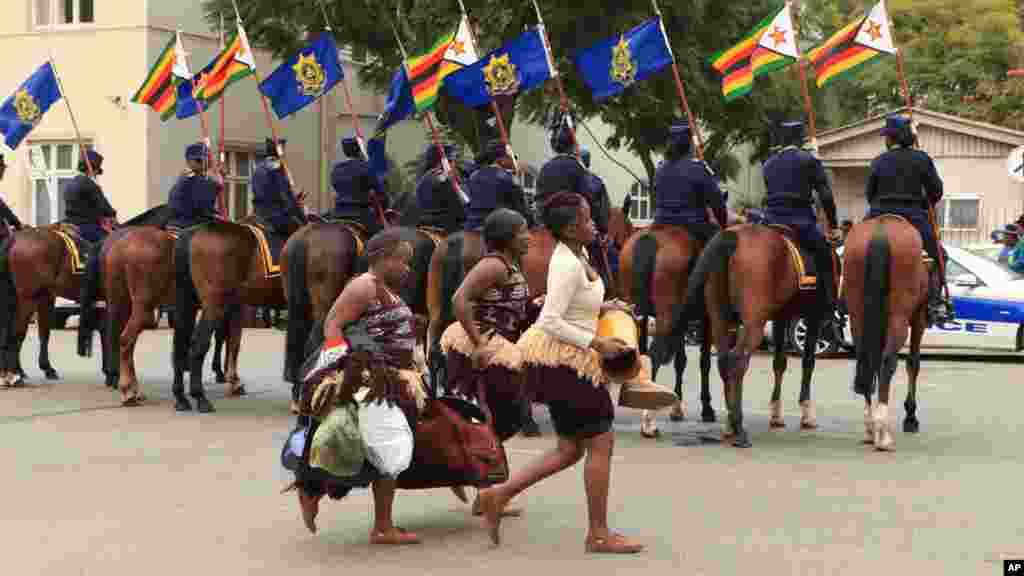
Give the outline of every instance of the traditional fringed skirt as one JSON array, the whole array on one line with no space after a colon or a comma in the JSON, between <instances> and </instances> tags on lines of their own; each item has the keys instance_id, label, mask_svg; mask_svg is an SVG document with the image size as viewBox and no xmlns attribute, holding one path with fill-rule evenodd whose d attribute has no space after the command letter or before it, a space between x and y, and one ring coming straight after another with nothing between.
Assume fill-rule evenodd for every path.
<instances>
[{"instance_id":1,"label":"traditional fringed skirt","mask_svg":"<svg viewBox=\"0 0 1024 576\"><path fill-rule=\"evenodd\" d=\"M447 388L468 398L479 400L477 390L477 379L483 377L488 410L493 414L495 431L500 441L504 441L516 434L522 428L525 400L522 370L522 354L519 348L499 334L493 334L486 342L485 347L494 351L488 366L479 373L473 369L471 358L474 348L461 323L457 322L449 326L442 335L440 345L446 357L447 375Z\"/></svg>"},{"instance_id":2,"label":"traditional fringed skirt","mask_svg":"<svg viewBox=\"0 0 1024 576\"><path fill-rule=\"evenodd\" d=\"M518 346L522 351L527 395L533 401L547 405L557 434L561 437L580 439L593 437L611 430L614 417L614 406L607 387L607 378L600 368L599 356L596 351L577 347L559 340L537 327L531 327L520 338Z\"/></svg>"}]
</instances>

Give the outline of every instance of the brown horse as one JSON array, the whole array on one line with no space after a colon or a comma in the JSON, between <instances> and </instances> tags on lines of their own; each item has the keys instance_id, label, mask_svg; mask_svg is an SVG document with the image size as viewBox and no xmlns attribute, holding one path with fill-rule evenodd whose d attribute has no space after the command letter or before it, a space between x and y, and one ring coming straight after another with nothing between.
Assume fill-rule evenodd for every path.
<instances>
[{"instance_id":1,"label":"brown horse","mask_svg":"<svg viewBox=\"0 0 1024 576\"><path fill-rule=\"evenodd\" d=\"M803 261L793 253L795 247L777 227L745 224L725 229L715 235L701 254L690 276L687 291L687 309L700 309L702 298L710 323L713 342L718 354L718 365L729 413L725 436L734 436L733 445L746 448L751 445L743 423L743 379L749 366L750 355L760 346L767 321L772 320L775 347L773 369L775 378L772 396L772 427L782 426L780 393L786 362L784 335L788 322L806 314L806 310L818 310L815 291L806 289L808 280L803 277ZM800 398L802 428L816 428L810 397L810 384L815 362L814 353L821 323L820 312L809 314L807 340L804 351ZM659 337L658 346L680 347L685 327L682 323L676 323L667 339ZM738 321L742 328L734 348L730 335L730 326Z\"/></svg>"},{"instance_id":2,"label":"brown horse","mask_svg":"<svg viewBox=\"0 0 1024 576\"><path fill-rule=\"evenodd\" d=\"M703 331L700 360L702 418L704 422L715 422L715 412L711 405L709 378L711 366L710 343L710 325L700 309L692 316L684 313L689 272L703 246L681 226L655 226L637 232L626 241L621 258L621 292L627 300L635 305L639 328L641 353L647 353L647 336L649 317L654 316L656 321L655 334L670 334L673 330L673 321L685 323L691 320L701 321ZM676 375L675 393L681 399L674 404L670 417L674 421L684 420L683 397L683 378L687 363L685 344L678 347L674 364ZM644 437L655 437L658 433L657 426L649 412L644 410L641 427ZM653 363L653 377L657 375L657 363ZM651 350L652 356L658 354L658 350Z\"/></svg>"},{"instance_id":3,"label":"brown horse","mask_svg":"<svg viewBox=\"0 0 1024 576\"><path fill-rule=\"evenodd\" d=\"M928 271L922 255L922 240L913 226L899 216L882 216L855 225L846 240L844 256L844 291L849 310L852 330L857 350L857 360L854 390L865 398L864 420L866 444L873 444L877 450L892 450L893 440L888 420L888 406L892 380L897 364L897 355L907 339L909 329L910 351L906 364L908 388L905 404L904 432L915 433L920 429L916 413L916 394L920 363L921 344L926 325L926 308L928 285ZM872 397L877 385L878 401L872 414Z\"/></svg>"},{"instance_id":4,"label":"brown horse","mask_svg":"<svg viewBox=\"0 0 1024 576\"><path fill-rule=\"evenodd\" d=\"M110 370L118 374L118 381L123 405L134 406L144 399L139 388L134 362L134 350L141 332L150 324L155 311L162 306L171 306L175 303L174 246L177 235L155 226L133 226L117 232L107 241L96 270L87 272L85 281L101 285L107 301L104 344ZM220 370L219 362L215 362L214 370L218 375L218 381L229 382L228 396L237 396L242 391L237 372L237 363L229 364L226 377ZM91 317L96 301L85 296L80 303L83 318ZM86 341L90 331L83 321L79 328L79 341ZM223 336L219 325L218 336Z\"/></svg>"},{"instance_id":5,"label":"brown horse","mask_svg":"<svg viewBox=\"0 0 1024 576\"><path fill-rule=\"evenodd\" d=\"M79 276L73 273L73 257L61 236L51 227L41 228L24 228L15 232L4 242L4 248L0 253L0 267L6 302L13 302L14 306L4 311L12 316L2 320L4 336L1 375L12 384L20 384L24 377L20 362L20 353L32 315L36 315L40 342L38 364L48 380L60 379L49 359L50 324L56 296L78 300Z\"/></svg>"},{"instance_id":6,"label":"brown horse","mask_svg":"<svg viewBox=\"0 0 1024 576\"><path fill-rule=\"evenodd\" d=\"M255 222L255 218L238 222L217 222L183 232L176 242L174 255L175 271L174 375L173 391L176 411L191 411L192 407L184 392L184 371L190 372L190 392L200 413L207 413L215 411L205 394L202 380L202 362L210 346L210 339L215 328L229 313L231 318L240 318L240 306L245 305L282 309L286 304L281 277L268 270L258 238L245 224ZM226 360L229 374L236 374L241 332L241 322L230 322ZM197 326L195 318L197 309L202 309L202 317ZM235 391L244 395L244 388L238 386Z\"/></svg>"}]
</instances>

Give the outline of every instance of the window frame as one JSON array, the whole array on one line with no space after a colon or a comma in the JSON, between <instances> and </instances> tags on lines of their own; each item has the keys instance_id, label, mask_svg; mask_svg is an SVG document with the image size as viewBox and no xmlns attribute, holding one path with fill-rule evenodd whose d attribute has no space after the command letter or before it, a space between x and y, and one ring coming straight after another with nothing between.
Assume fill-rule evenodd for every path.
<instances>
[{"instance_id":1,"label":"window frame","mask_svg":"<svg viewBox=\"0 0 1024 576\"><path fill-rule=\"evenodd\" d=\"M253 213L252 206L252 195L251 178L257 163L257 147L235 146L226 146L224 151L225 179L225 196L224 200L230 220L237 221ZM237 174L237 161L239 155L247 155L249 162L248 174L244 176ZM237 204L238 185L245 185L244 212L240 214Z\"/></svg>"},{"instance_id":2,"label":"window frame","mask_svg":"<svg viewBox=\"0 0 1024 576\"><path fill-rule=\"evenodd\" d=\"M629 218L634 225L649 225L653 223L654 215L654 208L649 187L638 182L634 182L630 187L628 194L633 198L632 205L630 211ZM647 218L641 217L641 207L646 208Z\"/></svg>"},{"instance_id":3,"label":"window frame","mask_svg":"<svg viewBox=\"0 0 1024 576\"><path fill-rule=\"evenodd\" d=\"M33 27L35 30L56 29L70 29L92 27L96 25L96 4L95 0L72 0L73 14L70 23L57 21L57 12L62 10L59 5L66 0L32 0L32 9ZM91 2L92 22L81 22L82 2ZM44 23L40 23L40 7L44 1L47 5L50 12L48 21Z\"/></svg>"},{"instance_id":4,"label":"window frame","mask_svg":"<svg viewBox=\"0 0 1024 576\"><path fill-rule=\"evenodd\" d=\"M976 194L957 194L955 195L945 196L936 204L936 219L940 232L962 233L973 232L977 232L981 224L982 212L982 198ZM976 202L976 212L974 227L953 227L947 224L950 222L950 215L951 203L959 201L972 201Z\"/></svg>"},{"instance_id":5,"label":"window frame","mask_svg":"<svg viewBox=\"0 0 1024 576\"><path fill-rule=\"evenodd\" d=\"M30 211L29 220L33 226L46 226L60 221L65 217L61 212L61 200L60 181L64 179L71 179L79 174L77 160L80 156L79 142L75 140L43 140L29 142L29 168L28 175L30 183ZM46 183L49 206L48 222L39 222L39 209L37 185L41 181ZM71 164L69 168L63 169L57 167L58 159L59 146L71 146ZM43 170L38 170L31 157L37 149L44 158L43 148L51 148L50 160ZM88 150L95 149L93 142L87 141L83 143Z\"/></svg>"}]
</instances>

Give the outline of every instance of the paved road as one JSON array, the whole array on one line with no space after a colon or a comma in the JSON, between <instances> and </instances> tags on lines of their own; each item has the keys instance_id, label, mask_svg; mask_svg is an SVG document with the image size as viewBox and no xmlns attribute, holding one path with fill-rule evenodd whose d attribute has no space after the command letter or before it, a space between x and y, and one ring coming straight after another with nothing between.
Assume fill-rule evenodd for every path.
<instances>
[{"instance_id":1,"label":"paved road","mask_svg":"<svg viewBox=\"0 0 1024 576\"><path fill-rule=\"evenodd\" d=\"M580 467L548 480L519 498L526 515L503 524L503 548L492 550L480 525L447 490L399 493L395 520L421 533L424 545L399 550L372 548L366 543L372 508L366 490L323 507L318 536L308 535L299 520L295 496L277 494L289 479L276 460L289 424L287 389L280 383L282 334L268 331L246 332L241 373L252 395L242 400L222 399L222 386L210 387L219 412L208 416L174 414L169 399L169 332L146 332L138 348L145 391L155 401L142 408L122 409L97 377L96 360L75 358L72 332L55 333L54 359L65 380L42 384L33 369L33 388L0 392L0 529L2 574L176 575L193 574L378 574L521 574L526 570L587 570L589 574L621 574L640 569L649 574L1002 574L1002 558L1024 558L1021 494L1023 471L1020 425L1024 398L1018 359L980 362L938 357L925 359L920 394L921 435L896 434L896 453L878 454L860 445L861 406L849 391L852 364L842 359L821 361L814 391L821 428L810 433L797 430L797 373L784 395L790 428L771 432L767 426L770 362L765 355L754 359L746 399L754 449L743 451L720 445L677 445L707 427L697 423L662 424L663 438L647 442L638 433L638 413L624 411L619 415L611 507L614 527L643 540L650 548L639 558L596 558L583 555L585 517ZM542 418L545 439L510 441L513 468L551 445L550 425ZM896 384L901 406L906 381L901 367ZM691 404L697 392L692 380L686 392ZM715 404L721 406L720 384L715 384Z\"/></svg>"}]
</instances>

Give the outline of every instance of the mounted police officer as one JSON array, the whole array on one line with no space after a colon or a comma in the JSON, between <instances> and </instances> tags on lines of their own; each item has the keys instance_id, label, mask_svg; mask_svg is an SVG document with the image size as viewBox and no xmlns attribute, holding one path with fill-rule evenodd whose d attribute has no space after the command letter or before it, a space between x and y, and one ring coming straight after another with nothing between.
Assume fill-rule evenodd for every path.
<instances>
[{"instance_id":1,"label":"mounted police officer","mask_svg":"<svg viewBox=\"0 0 1024 576\"><path fill-rule=\"evenodd\" d=\"M550 144L556 155L542 166L537 179L537 187L535 198L538 214L548 198L560 192L568 192L578 194L591 201L590 183L587 170L580 161L573 153L574 144L568 127L564 121L554 127L551 137ZM592 211L597 219L595 207L591 206Z\"/></svg>"},{"instance_id":2,"label":"mounted police officer","mask_svg":"<svg viewBox=\"0 0 1024 576\"><path fill-rule=\"evenodd\" d=\"M837 226L836 207L832 191L821 161L810 153L800 148L804 140L804 124L800 122L784 122L778 126L779 142L782 148L766 160L763 166L763 172L766 185L766 224L781 224L793 229L798 244L806 251L813 255L816 269L817 291L823 310L823 318L831 319L835 296L831 248L818 228L814 197L811 193L816 192L825 214L832 235L831 240L838 243L842 235Z\"/></svg>"},{"instance_id":3,"label":"mounted police officer","mask_svg":"<svg viewBox=\"0 0 1024 576\"><path fill-rule=\"evenodd\" d=\"M207 161L209 157L209 151L205 143L195 143L186 148L185 157L189 170L177 180L169 194L169 206L172 214L167 226L182 229L220 219L216 206L218 197L224 188L223 182L214 180L207 175Z\"/></svg>"},{"instance_id":4,"label":"mounted police officer","mask_svg":"<svg viewBox=\"0 0 1024 576\"><path fill-rule=\"evenodd\" d=\"M602 242L606 245L607 252L610 266L614 275L618 275L618 247L609 240L609 227L611 202L604 181L591 170L591 151L585 146L581 146L581 162L586 170L587 187L590 194L588 198L590 202L594 222L598 232L598 236L594 243L590 246L590 250L592 258L600 257Z\"/></svg>"},{"instance_id":5,"label":"mounted police officer","mask_svg":"<svg viewBox=\"0 0 1024 576\"><path fill-rule=\"evenodd\" d=\"M270 232L282 237L287 237L307 222L299 201L293 192L287 175L283 170L277 146L272 139L266 139L265 158L255 167L251 179L251 186L253 193L253 205L255 214L267 224ZM277 143L283 151L287 140L279 139Z\"/></svg>"},{"instance_id":6,"label":"mounted police officer","mask_svg":"<svg viewBox=\"0 0 1024 576\"><path fill-rule=\"evenodd\" d=\"M489 143L481 155L477 157L476 162L479 167L469 179L470 199L465 227L466 231L480 231L486 218L496 209L507 208L519 212L526 220L530 227L534 227L534 217L527 204L525 192L513 176L514 164L511 156L503 141L497 140Z\"/></svg>"},{"instance_id":7,"label":"mounted police officer","mask_svg":"<svg viewBox=\"0 0 1024 576\"><path fill-rule=\"evenodd\" d=\"M74 177L64 191L65 207L65 221L76 226L82 239L92 243L100 243L109 233L103 226L103 220L116 218L116 212L112 207L94 177L102 175L103 156L92 150L87 150L85 155L80 159L78 167L79 174ZM87 175L86 156L93 171L93 179Z\"/></svg>"},{"instance_id":8,"label":"mounted police officer","mask_svg":"<svg viewBox=\"0 0 1024 576\"><path fill-rule=\"evenodd\" d=\"M23 227L22 223L9 207L4 200L0 197L0 224L2 224L4 228L9 227L19 230ZM0 181L2 181L7 167L3 155L0 155Z\"/></svg>"},{"instance_id":9,"label":"mounted police officer","mask_svg":"<svg viewBox=\"0 0 1024 576\"><path fill-rule=\"evenodd\" d=\"M358 222L367 230L367 239L383 229L384 223L380 221L374 202L375 196L382 212L388 210L390 206L388 195L383 191L378 189L378 183L371 173L370 166L363 154L356 137L345 137L340 144L347 159L335 165L331 174L331 182L336 194L336 198L333 217Z\"/></svg>"},{"instance_id":10,"label":"mounted police officer","mask_svg":"<svg viewBox=\"0 0 1024 576\"><path fill-rule=\"evenodd\" d=\"M727 212L725 198L708 166L703 162L693 157L691 131L688 122L677 120L670 127L666 158L657 168L652 193L655 209L654 224L684 226L692 237L703 245L718 231L718 226L710 220L708 214L709 208L721 226L727 223Z\"/></svg>"},{"instance_id":11,"label":"mounted police officer","mask_svg":"<svg viewBox=\"0 0 1024 576\"><path fill-rule=\"evenodd\" d=\"M423 168L416 190L416 202L420 214L418 225L440 229L449 234L462 229L466 220L466 209L465 204L443 167L441 154L435 143L429 143L425 151ZM454 145L444 145L444 153L449 163L453 163L455 156Z\"/></svg>"},{"instance_id":12,"label":"mounted police officer","mask_svg":"<svg viewBox=\"0 0 1024 576\"><path fill-rule=\"evenodd\" d=\"M943 196L943 183L930 156L923 151L914 148L916 138L909 119L896 115L890 115L880 135L885 136L887 150L873 161L866 191L866 198L870 207L867 218L872 218L885 214L898 215L908 220L920 233L926 253L938 264L941 251L928 217L928 208L935 205ZM929 293L928 314L930 323L943 323L953 319L952 305L943 295L945 280L940 272L945 267L935 266L929 277Z\"/></svg>"}]
</instances>

